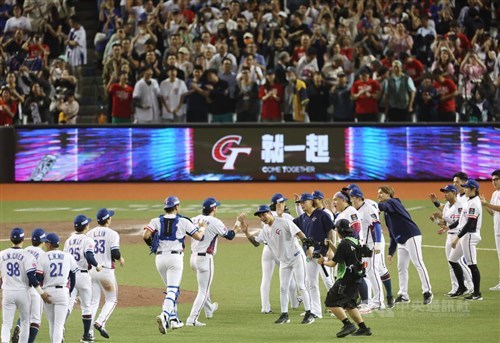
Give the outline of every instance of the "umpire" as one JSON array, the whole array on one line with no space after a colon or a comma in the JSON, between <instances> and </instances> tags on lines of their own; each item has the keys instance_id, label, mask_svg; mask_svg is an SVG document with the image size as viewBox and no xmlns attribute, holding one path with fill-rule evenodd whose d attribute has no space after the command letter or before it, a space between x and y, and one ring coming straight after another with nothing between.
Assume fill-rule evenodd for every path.
<instances>
[{"instance_id":1,"label":"umpire","mask_svg":"<svg viewBox=\"0 0 500 343\"><path fill-rule=\"evenodd\" d=\"M325 304L338 319L342 321L344 325L341 331L337 333L336 337L341 338L351 334L354 336L369 336L373 333L365 324L361 315L357 308L357 299L362 278L364 277L364 269L362 263L362 258L361 247L358 240L354 237L354 233L349 224L349 220L343 219L336 223L336 228L341 240L336 248L330 240L329 243L329 248L335 252L333 259L329 261L322 257L318 259L318 264L334 267L338 265L337 279L333 286L328 292L326 297ZM347 318L346 311L352 319L360 328L356 331L355 325Z\"/></svg>"}]
</instances>

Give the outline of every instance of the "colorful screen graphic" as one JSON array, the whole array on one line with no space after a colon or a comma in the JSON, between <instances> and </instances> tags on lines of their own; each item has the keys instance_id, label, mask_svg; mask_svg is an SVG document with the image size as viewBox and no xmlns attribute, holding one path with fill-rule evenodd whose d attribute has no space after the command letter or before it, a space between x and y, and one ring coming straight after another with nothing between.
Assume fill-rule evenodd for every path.
<instances>
[{"instance_id":1,"label":"colorful screen graphic","mask_svg":"<svg viewBox=\"0 0 500 343\"><path fill-rule=\"evenodd\" d=\"M498 159L500 155L500 131L493 127L469 126L385 126L371 127L359 126L351 127L329 126L206 126L190 128L135 127L17 128L17 144L15 168L15 181L26 181L267 181L306 180L313 181L350 180L448 180L455 171L464 171L472 178L487 179L493 170L498 169Z\"/></svg>"}]
</instances>

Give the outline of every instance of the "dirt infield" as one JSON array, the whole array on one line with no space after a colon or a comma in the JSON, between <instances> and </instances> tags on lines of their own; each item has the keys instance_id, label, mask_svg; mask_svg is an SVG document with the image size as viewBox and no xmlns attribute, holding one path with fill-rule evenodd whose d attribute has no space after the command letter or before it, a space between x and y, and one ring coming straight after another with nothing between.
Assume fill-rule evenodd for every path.
<instances>
[{"instance_id":1,"label":"dirt infield","mask_svg":"<svg viewBox=\"0 0 500 343\"><path fill-rule=\"evenodd\" d=\"M269 198L274 192L280 192L290 197L295 193L310 192L315 189L319 189L324 192L326 196L330 196L350 182L299 182L251 183L119 183L30 183L0 184L0 201L53 200L79 200L83 199L120 200L155 200L162 201L167 195L177 195L180 199L201 200L209 196L227 200L256 199ZM384 184L389 184L396 190L396 196L406 200L418 200L427 199L429 193L439 191L447 182L393 182L389 183L375 182L357 183L363 190L367 198L375 198L378 187ZM480 182L482 189L489 189L491 186L489 182Z\"/></svg>"}]
</instances>

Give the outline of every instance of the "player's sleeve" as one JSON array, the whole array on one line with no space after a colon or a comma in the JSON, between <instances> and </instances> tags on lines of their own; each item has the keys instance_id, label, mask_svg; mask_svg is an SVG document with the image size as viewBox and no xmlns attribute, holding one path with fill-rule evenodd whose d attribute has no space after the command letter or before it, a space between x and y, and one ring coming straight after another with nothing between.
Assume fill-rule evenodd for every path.
<instances>
[{"instance_id":1,"label":"player's sleeve","mask_svg":"<svg viewBox=\"0 0 500 343\"><path fill-rule=\"evenodd\" d=\"M388 212L394 212L394 209L391 198L387 200L382 202L381 201L378 205L379 210L381 211Z\"/></svg>"},{"instance_id":2,"label":"player's sleeve","mask_svg":"<svg viewBox=\"0 0 500 343\"><path fill-rule=\"evenodd\" d=\"M99 264L98 263L95 258L94 253L95 244L93 240L89 239L84 241L85 246L84 247L84 255L87 262L89 264L95 267Z\"/></svg>"},{"instance_id":3,"label":"player's sleeve","mask_svg":"<svg viewBox=\"0 0 500 343\"><path fill-rule=\"evenodd\" d=\"M297 214L298 217L302 215L304 212L301 207L300 204L301 203L295 203L295 207Z\"/></svg>"},{"instance_id":4,"label":"player's sleeve","mask_svg":"<svg viewBox=\"0 0 500 343\"><path fill-rule=\"evenodd\" d=\"M324 233L328 237L329 234L332 229L333 231L334 225L335 227L334 223L329 215L324 211L321 212L324 213L322 220ZM356 231L359 232L359 231L360 230ZM359 223L359 220L358 221ZM360 226L359 227L360 229Z\"/></svg>"},{"instance_id":5,"label":"player's sleeve","mask_svg":"<svg viewBox=\"0 0 500 343\"><path fill-rule=\"evenodd\" d=\"M467 217L467 221L461 230L458 235L459 238L463 237L466 233L471 232L475 232L477 227L479 213L480 213L478 208L476 204L471 204L470 208L464 209L468 212L463 215Z\"/></svg>"},{"instance_id":6,"label":"player's sleeve","mask_svg":"<svg viewBox=\"0 0 500 343\"><path fill-rule=\"evenodd\" d=\"M109 244L110 244L110 251L121 248L120 247L120 237L118 233L114 231L113 230L111 237Z\"/></svg>"},{"instance_id":7,"label":"player's sleeve","mask_svg":"<svg viewBox=\"0 0 500 343\"><path fill-rule=\"evenodd\" d=\"M391 235L390 239L390 243L388 251L388 255L393 256L394 256L395 253L397 248L397 242Z\"/></svg>"},{"instance_id":8,"label":"player's sleeve","mask_svg":"<svg viewBox=\"0 0 500 343\"><path fill-rule=\"evenodd\" d=\"M227 229L222 221L216 218L217 220L214 226L218 234L228 240L230 240L234 239L235 235L236 234L234 230L230 229Z\"/></svg>"},{"instance_id":9,"label":"player's sleeve","mask_svg":"<svg viewBox=\"0 0 500 343\"><path fill-rule=\"evenodd\" d=\"M265 243L266 241L264 230L261 230L257 236L255 237L255 241L261 244Z\"/></svg>"},{"instance_id":10,"label":"player's sleeve","mask_svg":"<svg viewBox=\"0 0 500 343\"><path fill-rule=\"evenodd\" d=\"M298 226L292 221L288 221L288 219L286 222L288 225L290 232L292 236L292 237L297 235L300 232L302 232Z\"/></svg>"},{"instance_id":11,"label":"player's sleeve","mask_svg":"<svg viewBox=\"0 0 500 343\"><path fill-rule=\"evenodd\" d=\"M383 246L382 248L381 243L383 234L382 232L382 228L378 214L374 207L370 206L371 210L370 211L370 217L371 225L373 228L373 232L375 247L376 250L382 250Z\"/></svg>"},{"instance_id":12,"label":"player's sleeve","mask_svg":"<svg viewBox=\"0 0 500 343\"><path fill-rule=\"evenodd\" d=\"M182 221L185 228L185 231L187 235L192 236L197 232L199 231L199 228L189 220L185 218L182 218L178 221L180 222Z\"/></svg>"},{"instance_id":13,"label":"player's sleeve","mask_svg":"<svg viewBox=\"0 0 500 343\"><path fill-rule=\"evenodd\" d=\"M157 231L158 231L156 223L157 219L158 218L153 218L149 223L148 225L144 227L144 230L147 230L153 233Z\"/></svg>"},{"instance_id":14,"label":"player's sleeve","mask_svg":"<svg viewBox=\"0 0 500 343\"><path fill-rule=\"evenodd\" d=\"M43 270L45 263L46 255L44 254L39 258L36 271L36 275L37 281L41 284L39 285L43 285L44 276L44 272Z\"/></svg>"}]
</instances>

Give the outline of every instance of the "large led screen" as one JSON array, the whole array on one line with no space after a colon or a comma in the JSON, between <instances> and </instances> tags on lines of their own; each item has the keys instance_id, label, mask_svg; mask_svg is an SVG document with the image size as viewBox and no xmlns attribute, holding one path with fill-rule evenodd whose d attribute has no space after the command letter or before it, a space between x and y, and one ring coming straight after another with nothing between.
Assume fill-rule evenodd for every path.
<instances>
[{"instance_id":1,"label":"large led screen","mask_svg":"<svg viewBox=\"0 0 500 343\"><path fill-rule=\"evenodd\" d=\"M15 167L15 181L223 181L364 180L448 180L455 171L465 171L471 178L487 179L492 171L499 168L498 162L500 155L500 131L495 127L465 126L380 126L375 127L357 126L351 127L329 126L203 126L190 128L136 127L84 127L18 128Z\"/></svg>"}]
</instances>

